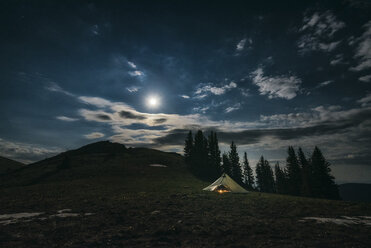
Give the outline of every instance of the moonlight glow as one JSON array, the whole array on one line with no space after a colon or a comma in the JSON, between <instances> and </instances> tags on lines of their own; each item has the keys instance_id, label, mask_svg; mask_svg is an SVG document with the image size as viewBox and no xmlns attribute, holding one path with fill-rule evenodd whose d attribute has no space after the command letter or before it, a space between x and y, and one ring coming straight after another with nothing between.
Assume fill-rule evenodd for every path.
<instances>
[{"instance_id":1,"label":"moonlight glow","mask_svg":"<svg viewBox=\"0 0 371 248\"><path fill-rule=\"evenodd\" d=\"M160 104L160 99L156 96L149 96L146 101L148 107L153 108L155 108L159 106Z\"/></svg>"}]
</instances>

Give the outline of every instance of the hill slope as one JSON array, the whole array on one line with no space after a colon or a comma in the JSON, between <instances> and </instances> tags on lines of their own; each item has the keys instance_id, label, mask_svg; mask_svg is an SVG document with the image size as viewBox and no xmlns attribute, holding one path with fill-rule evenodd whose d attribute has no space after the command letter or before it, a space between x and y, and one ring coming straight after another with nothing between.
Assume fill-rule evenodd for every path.
<instances>
[{"instance_id":1,"label":"hill slope","mask_svg":"<svg viewBox=\"0 0 371 248\"><path fill-rule=\"evenodd\" d=\"M350 183L346 183L348 184L343 184L339 185L339 191L340 195L343 200L352 201L356 201L371 202L371 184Z\"/></svg>"},{"instance_id":2,"label":"hill slope","mask_svg":"<svg viewBox=\"0 0 371 248\"><path fill-rule=\"evenodd\" d=\"M7 158L3 157L0 156L0 174L3 174L8 173L15 170L20 169L24 164Z\"/></svg>"},{"instance_id":3,"label":"hill slope","mask_svg":"<svg viewBox=\"0 0 371 248\"><path fill-rule=\"evenodd\" d=\"M0 247L169 247L340 247L371 247L370 225L358 224L342 225L331 223L318 223L313 220L305 220L304 217L315 217L338 218L360 216L371 216L371 204L313 199L252 192L248 194L221 194L201 191L209 183L198 180L186 170L182 157L176 154L141 148L128 149L121 145L110 143L97 143L35 163L12 173L0 189ZM168 167L153 167L149 164L162 164ZM10 218L7 214L14 214Z\"/></svg>"}]
</instances>

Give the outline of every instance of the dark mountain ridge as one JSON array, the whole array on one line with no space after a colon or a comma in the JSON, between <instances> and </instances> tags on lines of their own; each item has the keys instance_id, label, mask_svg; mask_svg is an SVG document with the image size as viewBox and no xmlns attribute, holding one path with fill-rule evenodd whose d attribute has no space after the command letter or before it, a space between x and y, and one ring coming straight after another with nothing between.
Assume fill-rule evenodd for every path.
<instances>
[{"instance_id":1,"label":"dark mountain ridge","mask_svg":"<svg viewBox=\"0 0 371 248\"><path fill-rule=\"evenodd\" d=\"M355 183L346 183L348 184L343 184L339 185L339 192L342 199L346 201L354 201L371 202L371 184Z\"/></svg>"}]
</instances>

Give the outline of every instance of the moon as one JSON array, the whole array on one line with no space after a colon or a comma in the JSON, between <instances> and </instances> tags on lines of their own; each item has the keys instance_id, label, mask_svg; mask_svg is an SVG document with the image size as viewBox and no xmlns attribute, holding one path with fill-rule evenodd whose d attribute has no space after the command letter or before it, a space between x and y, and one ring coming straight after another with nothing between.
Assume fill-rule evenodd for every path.
<instances>
[{"instance_id":1,"label":"moon","mask_svg":"<svg viewBox=\"0 0 371 248\"><path fill-rule=\"evenodd\" d=\"M148 107L152 108L156 108L160 105L160 101L159 97L155 96L151 95L153 96L149 96L146 101Z\"/></svg>"}]
</instances>

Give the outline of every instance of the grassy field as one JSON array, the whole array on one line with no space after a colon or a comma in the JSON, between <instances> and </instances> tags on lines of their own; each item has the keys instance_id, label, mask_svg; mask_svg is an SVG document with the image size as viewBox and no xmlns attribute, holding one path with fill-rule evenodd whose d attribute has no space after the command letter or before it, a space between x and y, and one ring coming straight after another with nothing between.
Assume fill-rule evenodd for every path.
<instances>
[{"instance_id":1,"label":"grassy field","mask_svg":"<svg viewBox=\"0 0 371 248\"><path fill-rule=\"evenodd\" d=\"M136 149L120 154L79 154L71 156L71 166L66 169L58 169L57 165L63 157L36 163L33 167L2 178L2 186L0 190L0 214L44 212L35 218L26 218L17 223L0 226L0 247L222 247L371 247L371 225L338 225L331 223L317 223L313 221L300 221L305 217L371 216L371 204L311 199L253 192L249 194L221 194L201 191L208 183L197 179L188 173L179 155L147 150ZM70 209L76 216L64 217L56 216L57 210ZM169 166L165 168L150 167L150 163L161 163Z\"/></svg>"}]
</instances>

